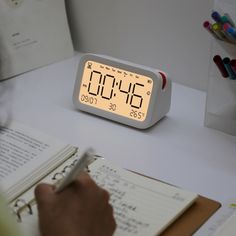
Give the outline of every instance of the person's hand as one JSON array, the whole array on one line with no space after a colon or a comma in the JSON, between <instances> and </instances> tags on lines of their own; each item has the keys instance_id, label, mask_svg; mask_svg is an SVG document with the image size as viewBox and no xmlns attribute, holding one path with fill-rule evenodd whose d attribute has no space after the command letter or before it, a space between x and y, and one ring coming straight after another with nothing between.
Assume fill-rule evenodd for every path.
<instances>
[{"instance_id":1,"label":"person's hand","mask_svg":"<svg viewBox=\"0 0 236 236\"><path fill-rule=\"evenodd\" d=\"M39 227L42 236L111 236L115 230L116 224L114 219L112 206L109 203L109 193L103 189L96 185L96 184L87 173L82 173L72 184L63 191L59 193L55 193L54 187L52 185L44 184L39 184L35 190L35 195L38 207L39 221Z\"/></svg>"}]
</instances>

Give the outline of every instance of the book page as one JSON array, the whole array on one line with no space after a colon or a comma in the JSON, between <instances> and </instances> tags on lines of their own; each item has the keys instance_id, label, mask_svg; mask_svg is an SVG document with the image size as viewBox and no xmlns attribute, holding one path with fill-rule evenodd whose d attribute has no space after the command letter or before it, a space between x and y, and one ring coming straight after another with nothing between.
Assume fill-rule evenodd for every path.
<instances>
[{"instance_id":1,"label":"book page","mask_svg":"<svg viewBox=\"0 0 236 236\"><path fill-rule=\"evenodd\" d=\"M67 18L64 0L39 0L35 1L29 0L4 0L0 2L0 21L1 25L0 30L0 45L1 77L0 79L4 79L50 64L54 62L60 61L73 56L74 52Z\"/></svg>"},{"instance_id":2,"label":"book page","mask_svg":"<svg viewBox=\"0 0 236 236\"><path fill-rule=\"evenodd\" d=\"M113 207L116 221L117 223L117 228L115 236L126 236L130 235L143 236L151 236L159 234L181 214L186 209L192 204L197 197L197 194L190 192L181 189L137 174L132 172L115 167L106 161L99 159L89 166L90 173L94 180L102 187L108 190L110 194L110 201Z\"/></svg>"},{"instance_id":3,"label":"book page","mask_svg":"<svg viewBox=\"0 0 236 236\"><path fill-rule=\"evenodd\" d=\"M139 236L151 236L159 234L185 210L196 199L197 194L189 192L167 184L154 180L148 178L129 171L118 168L103 159L98 159L89 165L89 173L96 182L99 185L107 190L110 194L110 203L112 204L117 225L117 229L114 236L130 236L134 235ZM38 228L37 208L35 204L31 204L33 213L29 215L28 208L20 212L21 221L19 223L25 236L35 235L39 235ZM64 170L74 162L77 157L76 155L69 159L45 178L42 182L53 183L55 181L53 177L57 173L63 173ZM32 188L19 197L22 201L29 204L34 196L33 192L33 188ZM14 209L15 203L18 199L10 203L10 207Z\"/></svg>"},{"instance_id":4,"label":"book page","mask_svg":"<svg viewBox=\"0 0 236 236\"><path fill-rule=\"evenodd\" d=\"M224 235L231 236L235 236L236 228L235 221L236 223L236 213L234 213L219 229L215 234L215 236L220 236Z\"/></svg>"},{"instance_id":5,"label":"book page","mask_svg":"<svg viewBox=\"0 0 236 236\"><path fill-rule=\"evenodd\" d=\"M35 198L34 194L34 190L35 186L32 186L32 187L21 195L16 199L9 204L10 208L19 213L19 216L15 215L16 224L17 223L18 223L22 232L22 235L27 236L40 236L38 222L38 211L37 206L35 200L32 200ZM54 170L51 172L40 181L44 183L55 184L60 180L70 171L72 167L76 162L79 157L79 153L76 153L70 157ZM32 213L29 212L29 208L27 207L29 204L32 211ZM21 210L19 208L23 207L21 206L26 206L25 209ZM19 206L16 206L17 201L18 202L20 202ZM20 222L18 218L18 217L20 216Z\"/></svg>"},{"instance_id":6,"label":"book page","mask_svg":"<svg viewBox=\"0 0 236 236\"><path fill-rule=\"evenodd\" d=\"M48 147L49 149L49 144L38 140L19 131L7 127L2 129L0 139L0 158L1 156L0 163L0 179L6 178L16 171L17 171L27 163L35 159L39 155L43 153Z\"/></svg>"},{"instance_id":7,"label":"book page","mask_svg":"<svg viewBox=\"0 0 236 236\"><path fill-rule=\"evenodd\" d=\"M19 123L14 122L8 127L2 128L0 132L0 185L6 194L10 193L14 195L15 192L23 191L29 185L36 181L44 175L57 164L58 161L60 163L66 158L62 156L68 152L69 152L70 146L63 143L37 130L28 127Z\"/></svg>"}]
</instances>

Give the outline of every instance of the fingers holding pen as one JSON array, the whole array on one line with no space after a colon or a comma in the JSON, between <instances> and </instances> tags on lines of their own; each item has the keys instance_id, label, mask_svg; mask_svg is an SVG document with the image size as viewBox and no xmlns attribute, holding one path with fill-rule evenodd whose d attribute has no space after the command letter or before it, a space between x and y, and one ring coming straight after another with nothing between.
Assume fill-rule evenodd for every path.
<instances>
[{"instance_id":1,"label":"fingers holding pen","mask_svg":"<svg viewBox=\"0 0 236 236\"><path fill-rule=\"evenodd\" d=\"M96 236L102 235L107 236L112 235L116 227L116 223L113 214L113 209L109 202L110 197L108 192L97 185L91 177L86 172L81 172L77 178L61 192L57 193L52 185L44 184L38 185L35 190L36 201L38 202L39 220L40 229L43 236L55 235L60 236L80 235L87 236L91 235Z\"/></svg>"}]
</instances>

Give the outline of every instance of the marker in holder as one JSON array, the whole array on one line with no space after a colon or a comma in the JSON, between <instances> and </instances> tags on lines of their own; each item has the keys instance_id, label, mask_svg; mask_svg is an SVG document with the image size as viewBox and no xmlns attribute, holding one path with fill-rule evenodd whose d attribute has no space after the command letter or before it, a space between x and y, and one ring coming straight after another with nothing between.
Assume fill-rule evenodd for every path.
<instances>
[{"instance_id":1,"label":"marker in holder","mask_svg":"<svg viewBox=\"0 0 236 236\"><path fill-rule=\"evenodd\" d=\"M204 125L211 128L236 136L236 73L235 75L234 70L236 55L236 45L235 45L215 39L212 41L211 56L211 61L209 69L209 73L206 104ZM222 69L222 64L224 66Z\"/></svg>"}]
</instances>

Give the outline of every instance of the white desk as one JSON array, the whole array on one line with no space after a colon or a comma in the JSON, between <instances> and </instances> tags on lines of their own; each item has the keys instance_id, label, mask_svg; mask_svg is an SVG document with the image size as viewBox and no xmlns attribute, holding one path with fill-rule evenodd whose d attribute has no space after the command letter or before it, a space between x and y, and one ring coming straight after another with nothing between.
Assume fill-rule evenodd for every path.
<instances>
[{"instance_id":1,"label":"white desk","mask_svg":"<svg viewBox=\"0 0 236 236\"><path fill-rule=\"evenodd\" d=\"M205 102L205 93L176 84L173 84L172 102L171 109L166 118L149 130L142 131L131 128L97 117L77 111L73 108L72 97L74 82L76 77L77 65L80 56L78 53L74 58L27 73L7 81L14 84L13 118L55 136L67 142L76 145L82 149L91 146L95 148L99 154L121 166L154 177L196 192L219 201L223 201L236 196L236 137L231 136L203 126Z\"/></svg>"}]
</instances>

